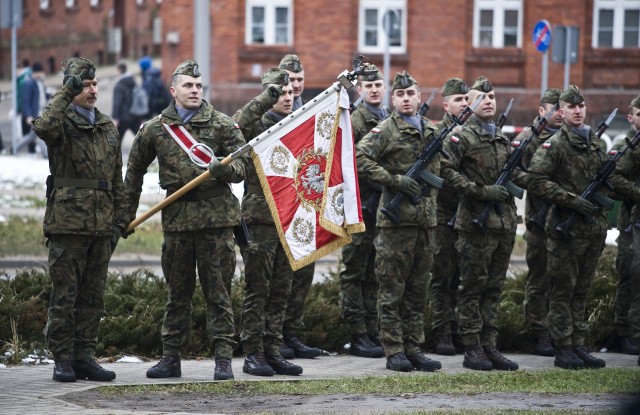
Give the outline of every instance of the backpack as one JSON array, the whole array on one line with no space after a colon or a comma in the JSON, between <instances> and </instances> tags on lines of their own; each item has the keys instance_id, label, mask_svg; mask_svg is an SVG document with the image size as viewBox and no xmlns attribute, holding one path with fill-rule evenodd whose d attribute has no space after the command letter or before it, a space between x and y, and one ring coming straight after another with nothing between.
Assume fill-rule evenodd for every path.
<instances>
[{"instance_id":1,"label":"backpack","mask_svg":"<svg viewBox=\"0 0 640 415\"><path fill-rule=\"evenodd\" d=\"M149 99L148 95L146 91L143 87L139 86L134 86L132 93L132 98L131 102L130 113L135 116L146 116L149 112Z\"/></svg>"}]
</instances>

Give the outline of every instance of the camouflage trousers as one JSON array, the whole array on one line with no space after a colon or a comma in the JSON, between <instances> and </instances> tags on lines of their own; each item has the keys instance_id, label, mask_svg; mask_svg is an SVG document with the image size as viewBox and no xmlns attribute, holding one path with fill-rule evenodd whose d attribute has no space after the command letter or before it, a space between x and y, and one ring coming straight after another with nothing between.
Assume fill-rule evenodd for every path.
<instances>
[{"instance_id":1,"label":"camouflage trousers","mask_svg":"<svg viewBox=\"0 0 640 415\"><path fill-rule=\"evenodd\" d=\"M192 299L196 284L196 268L206 305L206 333L214 348L216 356L231 358L235 343L233 339L234 333L233 311L230 298L231 284L236 264L234 235L231 227L225 227L182 232L165 232L161 258L163 273L167 284L168 294L161 334L164 355L178 356L189 339L192 323Z\"/></svg>"},{"instance_id":2,"label":"camouflage trousers","mask_svg":"<svg viewBox=\"0 0 640 415\"><path fill-rule=\"evenodd\" d=\"M621 230L617 242L618 249L616 259L616 270L619 278L617 286L614 307L614 320L616 328L616 334L619 336L629 336L632 334L630 316L630 308L632 304L632 300L637 291L633 291L632 285L633 279L633 275L631 272L631 266L634 255L633 242L633 231L632 227L629 231Z\"/></svg>"},{"instance_id":3,"label":"camouflage trousers","mask_svg":"<svg viewBox=\"0 0 640 415\"><path fill-rule=\"evenodd\" d=\"M104 295L109 262L111 255L110 235L97 237L80 235L54 234L48 240L49 256L48 254L49 271L52 287L48 311L48 319L44 331L48 348L52 353L55 361L74 359L86 359L94 356L98 336L99 324L104 312Z\"/></svg>"},{"instance_id":4,"label":"camouflage trousers","mask_svg":"<svg viewBox=\"0 0 640 415\"><path fill-rule=\"evenodd\" d=\"M378 234L374 243L376 251L375 270L379 285L378 298L378 311L380 323L380 337L387 357L403 351L408 354L417 353L425 340L424 331L424 316L427 294L428 277L433 263L433 255L435 243L435 228L427 230L412 226L378 228Z\"/></svg>"},{"instance_id":5,"label":"camouflage trousers","mask_svg":"<svg viewBox=\"0 0 640 415\"><path fill-rule=\"evenodd\" d=\"M283 333L298 333L304 329L303 315L304 305L313 281L315 270L315 263L312 263L294 272L289 297L287 303L287 307L283 327Z\"/></svg>"},{"instance_id":6,"label":"camouflage trousers","mask_svg":"<svg viewBox=\"0 0 640 415\"><path fill-rule=\"evenodd\" d=\"M550 333L557 347L568 346L583 346L587 330L586 314L586 299L594 277L597 264L604 245L605 233L579 237L575 236L569 239L547 237L547 257L549 285L549 313L548 320Z\"/></svg>"},{"instance_id":7,"label":"camouflage trousers","mask_svg":"<svg viewBox=\"0 0 640 415\"><path fill-rule=\"evenodd\" d=\"M374 221L365 221L366 228L365 232L353 234L351 243L342 247L342 260L344 268L340 274L342 301L342 317L349 324L351 335L369 334L377 337L379 330L377 310L377 297L378 285L374 269L375 253L373 242L377 233Z\"/></svg>"},{"instance_id":8,"label":"camouflage trousers","mask_svg":"<svg viewBox=\"0 0 640 415\"><path fill-rule=\"evenodd\" d=\"M635 339L640 340L640 224L635 224L633 228L633 242L632 246L634 252L630 267L630 274L632 275L631 288L630 290L633 294L630 304L628 313L631 331L631 334Z\"/></svg>"},{"instance_id":9,"label":"camouflage trousers","mask_svg":"<svg viewBox=\"0 0 640 415\"><path fill-rule=\"evenodd\" d=\"M458 256L455 248L455 244L458 238L458 232L451 227L446 225L438 225L436 229L436 238L437 250L434 257L433 270L429 285L429 308L431 315L433 331L441 335L450 334L455 326L455 311L457 300L457 294L459 282Z\"/></svg>"},{"instance_id":10,"label":"camouflage trousers","mask_svg":"<svg viewBox=\"0 0 640 415\"><path fill-rule=\"evenodd\" d=\"M547 274L546 236L543 229L535 228L535 225L529 225L532 227L526 231L524 235L524 239L527 243L526 250L526 261L528 269L525 284L525 298L523 303L525 320L530 326L532 335L536 337L549 336L547 318L549 309L548 292L549 284Z\"/></svg>"},{"instance_id":11,"label":"camouflage trousers","mask_svg":"<svg viewBox=\"0 0 640 415\"><path fill-rule=\"evenodd\" d=\"M510 260L512 249L515 242L515 232L504 233L492 232L481 233L460 231L458 240L456 244L460 266L460 284L458 292L458 307L457 316L458 330L464 345L496 345L498 333L497 318L497 309Z\"/></svg>"},{"instance_id":12,"label":"camouflage trousers","mask_svg":"<svg viewBox=\"0 0 640 415\"><path fill-rule=\"evenodd\" d=\"M252 238L247 248L242 250L245 269L245 281L244 298L242 308L242 329L241 336L244 352L248 354L259 352L264 352L268 355L276 354L282 342L282 328L293 277L293 272L283 247L279 240L277 230L274 225L250 225Z\"/></svg>"}]
</instances>

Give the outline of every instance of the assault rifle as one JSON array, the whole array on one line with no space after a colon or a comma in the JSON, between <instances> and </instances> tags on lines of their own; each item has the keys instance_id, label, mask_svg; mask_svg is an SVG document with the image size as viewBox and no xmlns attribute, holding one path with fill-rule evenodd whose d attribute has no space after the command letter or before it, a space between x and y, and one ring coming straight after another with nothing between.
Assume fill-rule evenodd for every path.
<instances>
[{"instance_id":1,"label":"assault rifle","mask_svg":"<svg viewBox=\"0 0 640 415\"><path fill-rule=\"evenodd\" d=\"M602 165L587 187L582 193L580 197L586 200L597 204L606 209L611 209L614 205L614 201L598 191L603 186L610 190L614 190L612 186L608 181L609 176L614 172L618 160L630 149L635 149L638 145L640 141L640 132L637 132L631 140L625 137L626 145L622 150L617 152ZM555 230L568 240L570 237L569 232L575 223L579 214L573 210L567 219L555 227ZM585 220L592 221L592 217L586 217Z\"/></svg>"},{"instance_id":2,"label":"assault rifle","mask_svg":"<svg viewBox=\"0 0 640 415\"><path fill-rule=\"evenodd\" d=\"M417 113L421 116L426 116L426 114L430 108L430 106L435 96L438 89L436 87L432 92L430 96L420 107Z\"/></svg>"},{"instance_id":3,"label":"assault rifle","mask_svg":"<svg viewBox=\"0 0 640 415\"><path fill-rule=\"evenodd\" d=\"M526 169L522 164L522 158L527 147L533 138L539 135L547 124L552 116L558 109L556 104L533 126L531 126L531 134L525 140L518 144L510 155L502 169L501 173L495 183L506 188L510 195L522 199L525 191L513 183L510 179L512 172L519 166L524 172ZM494 202L487 203L480 215L473 219L472 223L478 227L484 232L485 230L485 223L492 209L497 208L498 204Z\"/></svg>"},{"instance_id":4,"label":"assault rifle","mask_svg":"<svg viewBox=\"0 0 640 415\"><path fill-rule=\"evenodd\" d=\"M535 214L531 215L529 219L529 223L536 226L544 231L545 226L546 218L548 211L552 205L551 201L545 200L543 206ZM611 122L615 117L617 112L617 108L615 108L607 118L606 120L601 122L595 132L596 135L599 139L609 126Z\"/></svg>"},{"instance_id":5,"label":"assault rifle","mask_svg":"<svg viewBox=\"0 0 640 415\"><path fill-rule=\"evenodd\" d=\"M464 109L458 117L453 116L454 123L440 131L437 137L427 143L417 160L405 175L417 181L441 190L444 181L443 179L426 170L426 168L433 158L438 154L442 154L444 158L449 158L448 154L442 149L443 142L447 135L458 125L463 125L472 114L475 109L484 99L484 94L478 96L474 103ZM401 192L397 192L390 201L381 208L382 213L392 222L396 224L400 222L399 209L401 203L406 195ZM414 204L418 202L419 195L411 199Z\"/></svg>"},{"instance_id":6,"label":"assault rifle","mask_svg":"<svg viewBox=\"0 0 640 415\"><path fill-rule=\"evenodd\" d=\"M369 91L365 91L356 101L351 104L349 109L350 113L351 113L356 110L359 105L364 101L367 96Z\"/></svg>"}]
</instances>

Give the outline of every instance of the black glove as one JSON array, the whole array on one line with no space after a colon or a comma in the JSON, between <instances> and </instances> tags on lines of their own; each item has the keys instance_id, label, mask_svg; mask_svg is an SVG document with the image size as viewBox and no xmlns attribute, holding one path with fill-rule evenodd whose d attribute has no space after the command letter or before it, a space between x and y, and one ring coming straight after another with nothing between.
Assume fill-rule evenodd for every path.
<instances>
[{"instance_id":1,"label":"black glove","mask_svg":"<svg viewBox=\"0 0 640 415\"><path fill-rule=\"evenodd\" d=\"M417 181L405 175L397 175L396 178L396 186L397 190L406 194L412 197L418 196L421 192L421 187Z\"/></svg>"},{"instance_id":2,"label":"black glove","mask_svg":"<svg viewBox=\"0 0 640 415\"><path fill-rule=\"evenodd\" d=\"M573 199L569 206L571 209L577 212L586 217L592 217L596 212L597 207L592 203L581 197L577 197Z\"/></svg>"},{"instance_id":3,"label":"black glove","mask_svg":"<svg viewBox=\"0 0 640 415\"><path fill-rule=\"evenodd\" d=\"M267 91L269 95L277 100L282 95L283 87L282 85L270 85L267 89Z\"/></svg>"},{"instance_id":4,"label":"black glove","mask_svg":"<svg viewBox=\"0 0 640 415\"><path fill-rule=\"evenodd\" d=\"M230 173L231 169L229 165L222 164L218 158L213 158L209 165L208 164L208 169L212 178L216 179L220 179L224 177Z\"/></svg>"},{"instance_id":5,"label":"black glove","mask_svg":"<svg viewBox=\"0 0 640 415\"><path fill-rule=\"evenodd\" d=\"M480 200L494 202L504 202L508 200L509 194L507 190L504 186L498 185L491 185L487 186L482 186L479 197Z\"/></svg>"},{"instance_id":6,"label":"black glove","mask_svg":"<svg viewBox=\"0 0 640 415\"><path fill-rule=\"evenodd\" d=\"M112 228L111 241L111 253L113 254L121 237L123 232L122 231L120 227L114 225Z\"/></svg>"},{"instance_id":7,"label":"black glove","mask_svg":"<svg viewBox=\"0 0 640 415\"><path fill-rule=\"evenodd\" d=\"M68 86L72 93L76 96L80 94L84 90L84 86L82 81L86 71L82 71L84 72L79 75L70 75L66 81L65 80L65 85Z\"/></svg>"}]
</instances>

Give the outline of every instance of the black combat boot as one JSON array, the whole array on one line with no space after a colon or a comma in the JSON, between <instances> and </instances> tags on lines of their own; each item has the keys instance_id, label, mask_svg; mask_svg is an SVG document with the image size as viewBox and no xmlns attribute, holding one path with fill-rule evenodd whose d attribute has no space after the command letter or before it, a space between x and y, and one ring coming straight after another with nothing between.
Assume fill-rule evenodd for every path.
<instances>
[{"instance_id":1,"label":"black combat boot","mask_svg":"<svg viewBox=\"0 0 640 415\"><path fill-rule=\"evenodd\" d=\"M288 345L283 342L280 346L279 349L280 354L286 359L293 359L295 358L295 354L293 349L291 349Z\"/></svg>"},{"instance_id":2,"label":"black combat boot","mask_svg":"<svg viewBox=\"0 0 640 415\"><path fill-rule=\"evenodd\" d=\"M555 356L555 350L552 344L551 340L549 336L537 336L533 338L533 350L534 354L542 356Z\"/></svg>"},{"instance_id":3,"label":"black combat boot","mask_svg":"<svg viewBox=\"0 0 640 415\"><path fill-rule=\"evenodd\" d=\"M93 359L72 360L72 367L76 375L76 379L85 379L93 381L110 381L116 378L115 372L104 369Z\"/></svg>"},{"instance_id":4,"label":"black combat boot","mask_svg":"<svg viewBox=\"0 0 640 415\"><path fill-rule=\"evenodd\" d=\"M413 369L421 371L433 372L442 368L442 366L440 362L429 358L421 352L417 352L419 353L406 354L406 358L412 363Z\"/></svg>"},{"instance_id":5,"label":"black combat boot","mask_svg":"<svg viewBox=\"0 0 640 415\"><path fill-rule=\"evenodd\" d=\"M603 368L606 366L606 362L604 360L591 355L589 349L584 346L578 346L574 347L574 351L575 355L583 361L586 368Z\"/></svg>"},{"instance_id":6,"label":"black combat boot","mask_svg":"<svg viewBox=\"0 0 640 415\"><path fill-rule=\"evenodd\" d=\"M53 376L53 380L60 382L76 382L76 375L72 367L70 360L63 360L61 361L55 361L54 368Z\"/></svg>"},{"instance_id":7,"label":"black combat boot","mask_svg":"<svg viewBox=\"0 0 640 415\"><path fill-rule=\"evenodd\" d=\"M274 372L273 368L266 362L265 356L263 352L257 352L246 355L243 367L243 372L256 376L273 376Z\"/></svg>"},{"instance_id":8,"label":"black combat boot","mask_svg":"<svg viewBox=\"0 0 640 415\"><path fill-rule=\"evenodd\" d=\"M584 361L575 354L573 346L563 346L561 347L556 347L556 351L554 363L555 366L565 369L582 369L586 367Z\"/></svg>"},{"instance_id":9,"label":"black combat boot","mask_svg":"<svg viewBox=\"0 0 640 415\"><path fill-rule=\"evenodd\" d=\"M349 349L349 353L356 356L362 357L375 358L379 358L384 356L384 352L383 348L375 345L371 340L368 334L361 334L352 336L351 344Z\"/></svg>"},{"instance_id":10,"label":"black combat boot","mask_svg":"<svg viewBox=\"0 0 640 415\"><path fill-rule=\"evenodd\" d=\"M295 357L300 358L315 358L321 354L321 349L317 348L310 347L303 342L299 337L294 334L283 334L284 342L294 351Z\"/></svg>"},{"instance_id":11,"label":"black combat boot","mask_svg":"<svg viewBox=\"0 0 640 415\"><path fill-rule=\"evenodd\" d=\"M227 380L234 379L234 375L232 370L231 359L222 357L216 357L215 361L214 380Z\"/></svg>"},{"instance_id":12,"label":"black combat boot","mask_svg":"<svg viewBox=\"0 0 640 415\"><path fill-rule=\"evenodd\" d=\"M400 352L388 357L387 356L386 368L394 371L407 372L411 371L413 369L413 365L407 358L403 352Z\"/></svg>"},{"instance_id":13,"label":"black combat boot","mask_svg":"<svg viewBox=\"0 0 640 415\"><path fill-rule=\"evenodd\" d=\"M633 355L639 354L639 349L640 349L638 340L637 340L630 336L622 336L618 337L618 341L619 351L624 354L628 354Z\"/></svg>"},{"instance_id":14,"label":"black combat boot","mask_svg":"<svg viewBox=\"0 0 640 415\"><path fill-rule=\"evenodd\" d=\"M438 336L437 341L435 347L435 353L439 355L456 355L456 350L453 344L452 338L452 334L445 334Z\"/></svg>"},{"instance_id":15,"label":"black combat boot","mask_svg":"<svg viewBox=\"0 0 640 415\"><path fill-rule=\"evenodd\" d=\"M478 370L489 371L493 369L493 365L486 355L482 347L478 344L472 345L465 346L465 352L462 366L473 370Z\"/></svg>"},{"instance_id":16,"label":"black combat boot","mask_svg":"<svg viewBox=\"0 0 640 415\"><path fill-rule=\"evenodd\" d=\"M488 345L484 345L483 349L487 357L491 362L494 369L498 370L513 371L518 370L519 366L518 364L512 361L507 358L494 346Z\"/></svg>"},{"instance_id":17,"label":"black combat boot","mask_svg":"<svg viewBox=\"0 0 640 415\"><path fill-rule=\"evenodd\" d=\"M164 355L157 364L147 370L146 375L149 378L160 378L177 377L181 377L181 364L179 356L172 356Z\"/></svg>"},{"instance_id":18,"label":"black combat boot","mask_svg":"<svg viewBox=\"0 0 640 415\"><path fill-rule=\"evenodd\" d=\"M299 375L303 372L303 368L300 366L287 361L282 356L278 354L279 355L266 356L266 361L273 369L277 374L294 376Z\"/></svg>"}]
</instances>

